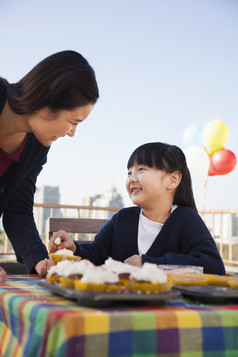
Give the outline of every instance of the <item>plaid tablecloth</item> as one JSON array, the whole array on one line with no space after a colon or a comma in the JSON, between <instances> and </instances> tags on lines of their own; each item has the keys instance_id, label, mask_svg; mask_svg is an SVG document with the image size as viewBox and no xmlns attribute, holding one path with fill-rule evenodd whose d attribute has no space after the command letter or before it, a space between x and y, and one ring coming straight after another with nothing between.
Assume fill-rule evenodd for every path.
<instances>
[{"instance_id":1,"label":"plaid tablecloth","mask_svg":"<svg viewBox=\"0 0 238 357\"><path fill-rule=\"evenodd\" d=\"M35 276L9 276L5 284L0 284L0 356L9 357L59 357L63 356L72 357L118 357L122 356L127 357L153 357L157 356L166 357L238 357L238 305L231 306L220 306L200 305L183 300L171 302L161 306L117 308L92 308L82 307L77 303L54 295L38 285L39 278Z\"/></svg>"}]
</instances>

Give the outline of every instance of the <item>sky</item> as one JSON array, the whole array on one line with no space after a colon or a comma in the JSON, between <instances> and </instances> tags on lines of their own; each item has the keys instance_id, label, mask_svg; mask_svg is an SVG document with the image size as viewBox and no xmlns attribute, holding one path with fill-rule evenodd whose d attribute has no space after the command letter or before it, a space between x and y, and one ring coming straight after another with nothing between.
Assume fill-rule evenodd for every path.
<instances>
[{"instance_id":1,"label":"sky","mask_svg":"<svg viewBox=\"0 0 238 357\"><path fill-rule=\"evenodd\" d=\"M232 151L238 158L238 2L234 0L69 0L0 0L0 75L13 83L21 79L30 69L47 56L59 51L70 49L81 53L89 62L95 71L100 93L100 97L89 117L80 125L74 138L63 138L54 143L50 150L47 163L38 178L37 185L60 186L61 204L82 205L83 197L102 194L114 186L122 196L125 206L131 205L125 187L127 175L127 162L130 155L138 146L147 142L158 141L176 145L185 151L187 147L183 137L186 129L192 125L203 127L212 120L220 120L226 124L229 130L229 137L224 147ZM192 176L194 195L199 209L238 209L238 171L237 165L233 171L225 175L210 176L204 188L204 182Z\"/></svg>"}]
</instances>

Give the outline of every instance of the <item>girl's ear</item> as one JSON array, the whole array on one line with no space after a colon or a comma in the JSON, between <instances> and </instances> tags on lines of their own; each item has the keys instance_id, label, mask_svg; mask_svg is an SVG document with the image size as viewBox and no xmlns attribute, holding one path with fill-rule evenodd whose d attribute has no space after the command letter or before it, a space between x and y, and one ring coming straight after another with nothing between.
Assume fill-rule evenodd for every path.
<instances>
[{"instance_id":1,"label":"girl's ear","mask_svg":"<svg viewBox=\"0 0 238 357\"><path fill-rule=\"evenodd\" d=\"M180 183L182 178L182 175L180 171L175 171L170 174L169 184L168 182L168 188L174 190L172 189L176 189Z\"/></svg>"}]
</instances>

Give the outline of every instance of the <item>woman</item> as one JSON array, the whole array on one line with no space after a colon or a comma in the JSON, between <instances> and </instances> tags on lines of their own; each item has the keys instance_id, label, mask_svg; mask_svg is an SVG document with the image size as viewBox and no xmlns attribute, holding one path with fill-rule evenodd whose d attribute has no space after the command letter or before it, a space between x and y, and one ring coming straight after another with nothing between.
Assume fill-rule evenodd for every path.
<instances>
[{"instance_id":1,"label":"woman","mask_svg":"<svg viewBox=\"0 0 238 357\"><path fill-rule=\"evenodd\" d=\"M0 77L0 212L3 216L3 226L14 249L19 262L24 263L29 273L37 272L41 276L46 275L48 253L39 236L33 217L33 205L36 180L43 166L46 162L49 149L52 142L65 135L74 136L78 124L85 120L90 113L99 96L97 84L94 71L85 58L75 51L62 51L48 57L35 66L28 74L15 84L10 84L7 80Z\"/></svg>"}]
</instances>

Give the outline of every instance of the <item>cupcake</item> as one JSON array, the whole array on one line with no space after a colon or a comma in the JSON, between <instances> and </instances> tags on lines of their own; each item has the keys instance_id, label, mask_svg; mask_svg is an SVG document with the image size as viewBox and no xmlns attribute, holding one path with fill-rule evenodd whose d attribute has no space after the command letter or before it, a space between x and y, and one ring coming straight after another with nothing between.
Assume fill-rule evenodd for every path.
<instances>
[{"instance_id":1,"label":"cupcake","mask_svg":"<svg viewBox=\"0 0 238 357\"><path fill-rule=\"evenodd\" d=\"M191 274L187 273L189 274L173 274L169 275L169 280L171 280L174 285L193 285L202 286L207 285L207 281L205 278L205 274Z\"/></svg>"},{"instance_id":2,"label":"cupcake","mask_svg":"<svg viewBox=\"0 0 238 357\"><path fill-rule=\"evenodd\" d=\"M129 281L129 277L132 272L136 272L139 268L135 266L115 260L110 257L104 262L105 267L111 270L118 275L120 284L126 286L127 286Z\"/></svg>"},{"instance_id":3,"label":"cupcake","mask_svg":"<svg viewBox=\"0 0 238 357\"><path fill-rule=\"evenodd\" d=\"M204 274L204 277L207 282L208 285L214 285L225 286L229 286L229 277L227 276L223 276L215 274Z\"/></svg>"},{"instance_id":4,"label":"cupcake","mask_svg":"<svg viewBox=\"0 0 238 357\"><path fill-rule=\"evenodd\" d=\"M53 265L53 267L52 265L47 273L46 278L49 281L54 283L57 282L58 277L57 270L57 265Z\"/></svg>"},{"instance_id":5,"label":"cupcake","mask_svg":"<svg viewBox=\"0 0 238 357\"><path fill-rule=\"evenodd\" d=\"M238 278L234 277L230 277L228 280L228 284L231 288L236 289L238 289Z\"/></svg>"},{"instance_id":6,"label":"cupcake","mask_svg":"<svg viewBox=\"0 0 238 357\"><path fill-rule=\"evenodd\" d=\"M121 288L119 281L118 275L112 271L102 266L96 266L90 268L86 270L81 279L82 280L75 280L75 286L76 290L84 291L103 292L120 292Z\"/></svg>"},{"instance_id":7,"label":"cupcake","mask_svg":"<svg viewBox=\"0 0 238 357\"><path fill-rule=\"evenodd\" d=\"M142 267L136 271L130 273L130 280L128 285L128 289L132 291L139 292L151 293L166 292L170 291L172 287L172 282L168 280L167 274L162 270L155 264L148 263L144 263Z\"/></svg>"},{"instance_id":8,"label":"cupcake","mask_svg":"<svg viewBox=\"0 0 238 357\"><path fill-rule=\"evenodd\" d=\"M63 275L60 279L60 283L65 286L74 286L75 279L76 280L80 280L87 269L88 269L94 266L93 265L90 261L86 259L83 259L79 261L71 261L71 263L66 269L64 276Z\"/></svg>"},{"instance_id":9,"label":"cupcake","mask_svg":"<svg viewBox=\"0 0 238 357\"><path fill-rule=\"evenodd\" d=\"M67 267L71 264L71 261L66 259L59 262L55 265L50 268L47 274L46 279L52 282L59 282L61 277L64 276L65 272L67 271Z\"/></svg>"},{"instance_id":10,"label":"cupcake","mask_svg":"<svg viewBox=\"0 0 238 357\"><path fill-rule=\"evenodd\" d=\"M49 255L53 256L54 259L56 263L60 262L63 258L64 257L69 260L80 260L81 258L82 257L75 256L71 250L65 249L62 249L58 250L54 253L50 253Z\"/></svg>"}]
</instances>

